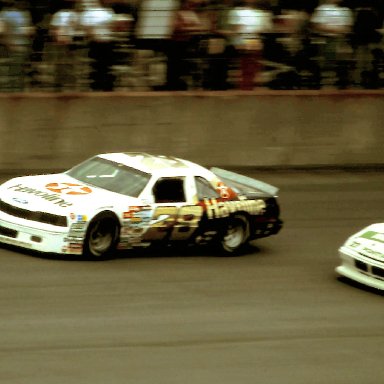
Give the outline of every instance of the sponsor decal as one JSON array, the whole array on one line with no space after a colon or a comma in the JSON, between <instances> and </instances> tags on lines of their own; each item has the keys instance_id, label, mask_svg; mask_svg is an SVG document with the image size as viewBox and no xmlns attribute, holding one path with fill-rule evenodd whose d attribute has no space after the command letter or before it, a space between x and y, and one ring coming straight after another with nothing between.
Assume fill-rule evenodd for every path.
<instances>
[{"instance_id":1,"label":"sponsor decal","mask_svg":"<svg viewBox=\"0 0 384 384\"><path fill-rule=\"evenodd\" d=\"M132 219L136 213L140 212L142 208L141 207L131 206L133 207L129 207L129 210L125 212L123 212L123 219Z\"/></svg>"},{"instance_id":2,"label":"sponsor decal","mask_svg":"<svg viewBox=\"0 0 384 384\"><path fill-rule=\"evenodd\" d=\"M260 199L258 200L239 200L233 201L219 202L215 199L205 199L204 202L206 209L207 215L209 219L229 217L228 216L232 213L239 211L243 211L248 213L252 215L259 215L264 213L266 206L265 201Z\"/></svg>"},{"instance_id":3,"label":"sponsor decal","mask_svg":"<svg viewBox=\"0 0 384 384\"><path fill-rule=\"evenodd\" d=\"M359 247L361 244L359 242L355 241L353 241L350 245L350 247L355 248Z\"/></svg>"},{"instance_id":4,"label":"sponsor decal","mask_svg":"<svg viewBox=\"0 0 384 384\"><path fill-rule=\"evenodd\" d=\"M370 257L377 258L382 258L383 256L383 254L381 252L375 251L371 249L367 248L363 248L361 251L363 255Z\"/></svg>"},{"instance_id":5,"label":"sponsor decal","mask_svg":"<svg viewBox=\"0 0 384 384\"><path fill-rule=\"evenodd\" d=\"M18 203L23 204L28 204L28 201L24 199L17 198L13 198L12 200Z\"/></svg>"},{"instance_id":6,"label":"sponsor decal","mask_svg":"<svg viewBox=\"0 0 384 384\"><path fill-rule=\"evenodd\" d=\"M374 231L368 231L366 232L359 237L363 238L384 243L384 235L383 233L379 233Z\"/></svg>"},{"instance_id":7,"label":"sponsor decal","mask_svg":"<svg viewBox=\"0 0 384 384\"><path fill-rule=\"evenodd\" d=\"M87 216L85 215L77 215L73 213L70 213L70 216L71 220L79 222L86 222L87 220Z\"/></svg>"},{"instance_id":8,"label":"sponsor decal","mask_svg":"<svg viewBox=\"0 0 384 384\"><path fill-rule=\"evenodd\" d=\"M237 195L230 187L226 186L223 182L219 182L216 189L220 195L222 199L226 200L231 199L233 199L237 197Z\"/></svg>"},{"instance_id":9,"label":"sponsor decal","mask_svg":"<svg viewBox=\"0 0 384 384\"><path fill-rule=\"evenodd\" d=\"M78 243L70 243L67 245L62 247L62 252L65 253L78 254L82 254L83 248L82 244Z\"/></svg>"},{"instance_id":10,"label":"sponsor decal","mask_svg":"<svg viewBox=\"0 0 384 384\"><path fill-rule=\"evenodd\" d=\"M51 202L54 204L64 208L68 207L72 205L72 203L65 201L61 196L56 193L50 193L33 188L25 186L21 184L17 184L12 186L8 187L8 189L13 190L17 192L30 194Z\"/></svg>"},{"instance_id":11,"label":"sponsor decal","mask_svg":"<svg viewBox=\"0 0 384 384\"><path fill-rule=\"evenodd\" d=\"M143 223L147 223L149 222L151 217L152 211L151 207L147 206L130 206L127 211L122 214L124 220L130 220L131 224L136 223L136 224Z\"/></svg>"},{"instance_id":12,"label":"sponsor decal","mask_svg":"<svg viewBox=\"0 0 384 384\"><path fill-rule=\"evenodd\" d=\"M72 238L81 239L83 239L86 231L86 222L79 221L79 222L72 223L69 229L67 241Z\"/></svg>"},{"instance_id":13,"label":"sponsor decal","mask_svg":"<svg viewBox=\"0 0 384 384\"><path fill-rule=\"evenodd\" d=\"M70 195L83 195L88 194L92 192L92 189L86 186L84 186L79 184L71 183L59 183L53 182L55 183L50 183L45 186L49 191L56 193Z\"/></svg>"},{"instance_id":14,"label":"sponsor decal","mask_svg":"<svg viewBox=\"0 0 384 384\"><path fill-rule=\"evenodd\" d=\"M130 221L133 223L140 223L142 222L142 218L138 217L134 217L130 218Z\"/></svg>"},{"instance_id":15,"label":"sponsor decal","mask_svg":"<svg viewBox=\"0 0 384 384\"><path fill-rule=\"evenodd\" d=\"M86 223L80 222L76 223L73 223L70 227L71 230L80 231L84 230L86 226Z\"/></svg>"}]
</instances>

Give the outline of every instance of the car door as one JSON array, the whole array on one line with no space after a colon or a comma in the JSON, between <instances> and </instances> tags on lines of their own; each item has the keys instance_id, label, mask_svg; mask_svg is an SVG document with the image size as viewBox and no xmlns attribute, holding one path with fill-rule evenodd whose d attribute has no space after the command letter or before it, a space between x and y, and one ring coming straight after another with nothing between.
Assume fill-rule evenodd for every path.
<instances>
[{"instance_id":1,"label":"car door","mask_svg":"<svg viewBox=\"0 0 384 384\"><path fill-rule=\"evenodd\" d=\"M193 178L186 176L160 177L153 186L152 191L154 199L152 219L150 226L144 237L143 241L159 241L157 240L179 241L188 240L197 229L203 213L203 208L196 203Z\"/></svg>"}]
</instances>

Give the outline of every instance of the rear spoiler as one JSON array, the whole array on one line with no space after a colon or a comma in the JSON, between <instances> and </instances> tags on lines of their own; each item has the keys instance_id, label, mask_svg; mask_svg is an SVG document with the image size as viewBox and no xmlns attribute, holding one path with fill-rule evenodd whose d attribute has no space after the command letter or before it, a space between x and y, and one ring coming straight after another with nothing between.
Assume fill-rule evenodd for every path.
<instances>
[{"instance_id":1,"label":"rear spoiler","mask_svg":"<svg viewBox=\"0 0 384 384\"><path fill-rule=\"evenodd\" d=\"M276 187L269 184L249 177L230 171L215 167L209 169L216 175L220 178L226 179L243 185L249 187L254 188L258 190L276 197L279 190L280 189Z\"/></svg>"}]
</instances>

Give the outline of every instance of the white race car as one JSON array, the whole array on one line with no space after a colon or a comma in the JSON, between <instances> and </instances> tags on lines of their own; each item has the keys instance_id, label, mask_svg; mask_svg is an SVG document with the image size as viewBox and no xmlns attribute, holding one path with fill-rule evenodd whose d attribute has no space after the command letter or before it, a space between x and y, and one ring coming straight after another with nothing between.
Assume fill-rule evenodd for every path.
<instances>
[{"instance_id":1,"label":"white race car","mask_svg":"<svg viewBox=\"0 0 384 384\"><path fill-rule=\"evenodd\" d=\"M375 289L384 290L384 223L377 223L367 227L347 239L347 241L339 248L339 253L342 263L336 269L337 274L348 278Z\"/></svg>"},{"instance_id":2,"label":"white race car","mask_svg":"<svg viewBox=\"0 0 384 384\"><path fill-rule=\"evenodd\" d=\"M97 155L62 173L12 178L0 186L0 242L47 253L83 255L92 258L104 258L112 256L116 249L128 249L148 246L155 243L169 244L175 242L201 244L214 243L220 245L223 250L230 253L238 253L248 241L278 233L282 226L279 216L279 205L276 196L278 189L266 183L219 168L208 169L189 161L167 156L156 156L144 153L111 153Z\"/></svg>"}]
</instances>

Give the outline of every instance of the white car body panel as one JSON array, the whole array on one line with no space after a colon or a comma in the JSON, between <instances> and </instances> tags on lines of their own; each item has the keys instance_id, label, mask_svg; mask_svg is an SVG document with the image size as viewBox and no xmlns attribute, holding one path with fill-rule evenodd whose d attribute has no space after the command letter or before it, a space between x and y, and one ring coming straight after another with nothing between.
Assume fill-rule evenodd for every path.
<instances>
[{"instance_id":1,"label":"white car body panel","mask_svg":"<svg viewBox=\"0 0 384 384\"><path fill-rule=\"evenodd\" d=\"M60 231L57 227L53 228L47 225L34 225L33 227L25 220L17 218L1 213L0 216L0 225L5 226L10 229L18 232L17 238L14 238L0 235L0 242L7 244L42 252L57 253L68 253L63 251L66 245L66 239L68 235L68 229L64 228ZM81 254L82 249L78 248L77 252L74 248L72 252L67 252L74 254Z\"/></svg>"},{"instance_id":2,"label":"white car body panel","mask_svg":"<svg viewBox=\"0 0 384 384\"><path fill-rule=\"evenodd\" d=\"M14 230L19 233L17 239L0 235L0 242L43 252L58 253L81 254L82 250L81 244L87 227L87 222L99 212L107 209L118 214L119 211L124 212L131 205L142 204L141 200L111 192L95 187L82 184L63 173L60 174L18 177L2 184L1 199L4 203L34 212L45 212L55 215L66 216L70 227L62 227L16 217L0 211L0 225ZM67 241L69 234L68 230L73 225L81 227L83 223L83 227L78 234L81 242L75 241L71 243ZM60 194L47 189L46 185L53 185L59 188L66 188L67 184L77 184L73 186L69 186L67 190L63 189ZM32 238L37 238L41 241L33 241ZM79 194L70 195L71 192ZM85 191L80 188L86 187Z\"/></svg>"},{"instance_id":3,"label":"white car body panel","mask_svg":"<svg viewBox=\"0 0 384 384\"><path fill-rule=\"evenodd\" d=\"M337 274L348 278L373 288L380 290L384 290L384 223L376 223L365 228L349 238L339 249L339 253L341 260L341 265L336 267Z\"/></svg>"}]
</instances>

